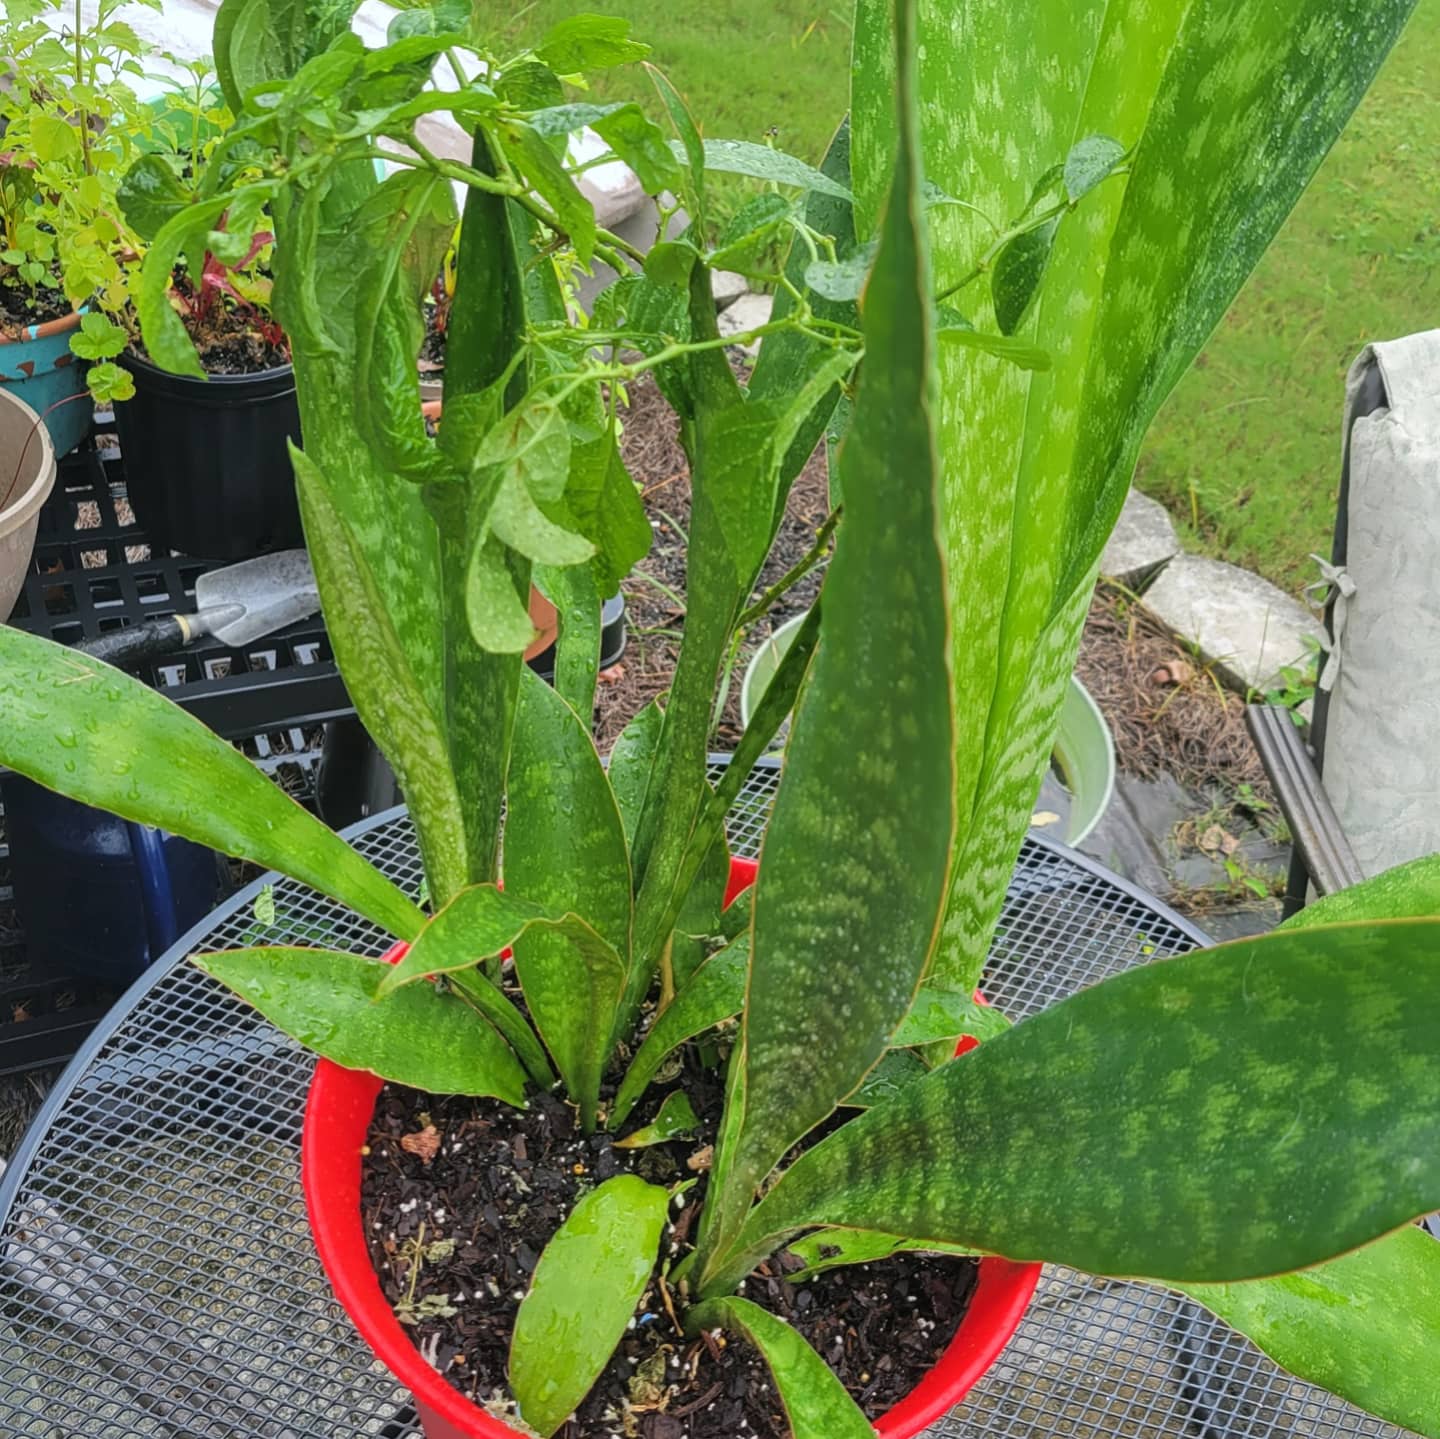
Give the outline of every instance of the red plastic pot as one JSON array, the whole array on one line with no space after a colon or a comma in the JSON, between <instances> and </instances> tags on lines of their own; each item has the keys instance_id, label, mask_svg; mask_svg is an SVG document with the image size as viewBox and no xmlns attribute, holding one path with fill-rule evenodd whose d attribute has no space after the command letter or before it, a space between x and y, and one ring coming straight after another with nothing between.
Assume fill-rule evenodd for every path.
<instances>
[{"instance_id":1,"label":"red plastic pot","mask_svg":"<svg viewBox=\"0 0 1440 1439\"><path fill-rule=\"evenodd\" d=\"M377 1077L320 1060L309 1094L302 1137L302 1181L315 1244L339 1301L380 1360L413 1395L427 1439L517 1439L517 1432L462 1397L423 1359L386 1300L372 1266L361 1220L361 1155L382 1083ZM909 1395L874 1423L880 1439L911 1439L960 1401L995 1361L1018 1326L1038 1281L1041 1266L985 1257L980 1261L977 1285L964 1319L937 1365ZM755 862L736 858L732 863L727 904L755 879ZM974 1040L961 1042L961 1053L973 1046Z\"/></svg>"}]
</instances>

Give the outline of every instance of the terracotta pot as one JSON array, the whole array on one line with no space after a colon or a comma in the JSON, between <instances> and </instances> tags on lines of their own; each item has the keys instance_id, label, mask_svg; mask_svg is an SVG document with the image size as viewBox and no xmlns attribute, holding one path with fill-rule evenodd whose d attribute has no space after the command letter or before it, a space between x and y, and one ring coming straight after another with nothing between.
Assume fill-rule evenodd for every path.
<instances>
[{"instance_id":1,"label":"terracotta pot","mask_svg":"<svg viewBox=\"0 0 1440 1439\"><path fill-rule=\"evenodd\" d=\"M50 434L33 409L8 389L0 389L0 623L9 616L26 576L34 544L40 510L51 491L56 475L56 457Z\"/></svg>"},{"instance_id":2,"label":"terracotta pot","mask_svg":"<svg viewBox=\"0 0 1440 1439\"><path fill-rule=\"evenodd\" d=\"M528 661L554 644L558 634L558 616L553 604L532 586L528 608L530 619L537 632L535 638L524 652L523 658ZM422 401L422 413L427 419L438 422L441 415L442 401L434 398Z\"/></svg>"},{"instance_id":3,"label":"terracotta pot","mask_svg":"<svg viewBox=\"0 0 1440 1439\"><path fill-rule=\"evenodd\" d=\"M377 1077L320 1060L309 1094L302 1138L302 1181L316 1247L340 1303L381 1361L413 1395L427 1439L518 1439L517 1431L483 1411L452 1388L421 1355L386 1300L372 1266L361 1219L361 1155L382 1083ZM911 1439L960 1401L994 1363L1020 1323L1040 1276L1040 1266L984 1257L970 1305L952 1341L933 1370L903 1400L874 1423L880 1439ZM726 903L754 880L756 863L736 858L733 862ZM398 945L391 955L397 959L406 946Z\"/></svg>"}]
</instances>

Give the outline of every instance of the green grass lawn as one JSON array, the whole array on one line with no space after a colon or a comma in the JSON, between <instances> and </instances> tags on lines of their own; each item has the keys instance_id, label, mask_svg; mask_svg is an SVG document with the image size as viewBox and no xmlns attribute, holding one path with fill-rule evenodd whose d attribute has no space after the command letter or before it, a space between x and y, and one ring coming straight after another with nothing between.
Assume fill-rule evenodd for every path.
<instances>
[{"instance_id":1,"label":"green grass lawn","mask_svg":"<svg viewBox=\"0 0 1440 1439\"><path fill-rule=\"evenodd\" d=\"M1410 26L1356 115L1251 280L1156 422L1139 468L1139 487L1171 507L1196 548L1261 572L1291 591L1317 577L1309 553L1328 554L1338 488L1344 374L1364 343L1440 326L1440 90L1435 86L1433 57L1440 53L1440 0L1421 0Z\"/></svg>"},{"instance_id":2,"label":"green grass lawn","mask_svg":"<svg viewBox=\"0 0 1440 1439\"><path fill-rule=\"evenodd\" d=\"M1367 340L1389 338L1440 325L1440 90L1425 57L1440 54L1440 0L1421 0L1417 13L1366 101L1236 304L1158 419L1140 463L1138 484L1172 508L1193 547L1260 571L1292 591L1314 577L1310 552L1328 553L1336 499L1343 378L1351 359ZM628 17L714 136L758 139L774 125L781 146L813 161L821 156L846 96L849 38L843 0L714 0L596 0L595 9ZM538 0L512 20L496 0L487 0L500 31L527 40L578 8L576 0ZM594 88L602 99L639 98L654 107L644 72L634 67L601 77Z\"/></svg>"}]
</instances>

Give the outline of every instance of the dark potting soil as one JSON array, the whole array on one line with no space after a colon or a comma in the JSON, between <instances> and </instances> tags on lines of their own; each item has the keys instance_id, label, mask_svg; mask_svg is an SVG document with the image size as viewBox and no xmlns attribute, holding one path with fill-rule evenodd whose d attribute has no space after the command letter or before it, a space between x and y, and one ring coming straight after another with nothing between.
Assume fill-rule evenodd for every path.
<instances>
[{"instance_id":1,"label":"dark potting soil","mask_svg":"<svg viewBox=\"0 0 1440 1439\"><path fill-rule=\"evenodd\" d=\"M288 365L291 360L289 341L270 315L244 309L222 302L214 302L202 320L182 312L181 317L196 347L202 367L211 375L250 375ZM138 334L138 327L132 327L131 352L148 361L149 356Z\"/></svg>"},{"instance_id":2,"label":"dark potting soil","mask_svg":"<svg viewBox=\"0 0 1440 1439\"><path fill-rule=\"evenodd\" d=\"M363 1176L362 1218L382 1290L412 1331L418 1348L459 1392L503 1419L515 1420L504 1377L515 1314L547 1241L585 1191L628 1169L659 1185L700 1178L673 1215L665 1241L672 1262L688 1249L703 1198L710 1136L705 1133L641 1150L617 1150L610 1135L581 1136L570 1107L551 1094L535 1094L526 1113L486 1100L426 1095L388 1084L377 1102ZM974 1261L905 1255L863 1266L843 1266L796 1286L782 1276L802 1266L783 1253L745 1281L743 1296L784 1317L825 1358L869 1417L879 1416L911 1390L949 1344L974 1288ZM782 1439L790 1433L768 1369L758 1351L738 1337L686 1339L676 1327L658 1285L653 1283L637 1307L635 1325L559 1439ZM682 1071L683 1086L700 1114L717 1114L721 1096L717 1072L701 1067L691 1052ZM662 1096L653 1094L624 1127L628 1132L652 1118Z\"/></svg>"},{"instance_id":3,"label":"dark potting soil","mask_svg":"<svg viewBox=\"0 0 1440 1439\"><path fill-rule=\"evenodd\" d=\"M0 274L0 335L9 340L19 339L25 327L59 318L70 313L73 307L61 288L42 284L34 289L19 283L13 283L13 274Z\"/></svg>"}]
</instances>

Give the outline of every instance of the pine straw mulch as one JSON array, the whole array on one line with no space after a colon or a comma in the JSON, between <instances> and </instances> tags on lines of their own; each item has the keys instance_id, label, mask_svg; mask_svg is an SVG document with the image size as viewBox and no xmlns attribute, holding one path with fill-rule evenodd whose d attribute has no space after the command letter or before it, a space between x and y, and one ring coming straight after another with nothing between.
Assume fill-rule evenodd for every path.
<instances>
[{"instance_id":1,"label":"pine straw mulch","mask_svg":"<svg viewBox=\"0 0 1440 1439\"><path fill-rule=\"evenodd\" d=\"M1221 685L1218 677L1125 591L1101 581L1087 619L1076 672L1101 709L1112 731L1119 771L1150 781L1168 774L1186 788L1201 791L1250 785L1256 797L1268 803L1274 799L1262 766L1244 725L1244 700Z\"/></svg>"}]
</instances>

